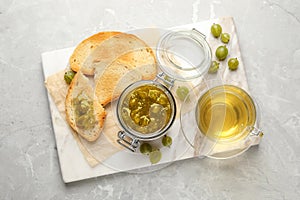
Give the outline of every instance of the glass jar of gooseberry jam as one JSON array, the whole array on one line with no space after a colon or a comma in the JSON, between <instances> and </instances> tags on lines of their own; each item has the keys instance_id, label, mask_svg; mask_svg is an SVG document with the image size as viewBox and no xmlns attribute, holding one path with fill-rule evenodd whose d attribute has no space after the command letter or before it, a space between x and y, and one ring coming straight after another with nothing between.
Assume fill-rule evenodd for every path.
<instances>
[{"instance_id":1,"label":"glass jar of gooseberry jam","mask_svg":"<svg viewBox=\"0 0 300 200\"><path fill-rule=\"evenodd\" d=\"M118 143L133 152L138 148L140 141L151 141L163 137L170 128L175 120L177 111L176 102L171 90L175 81L190 81L199 78L207 72L211 63L211 49L203 34L195 29L189 30L173 30L165 32L159 39L155 50L158 66L160 71L154 80L140 81L134 83L128 86L121 94L117 102L116 114L119 125L123 129L118 132Z\"/></svg>"}]
</instances>

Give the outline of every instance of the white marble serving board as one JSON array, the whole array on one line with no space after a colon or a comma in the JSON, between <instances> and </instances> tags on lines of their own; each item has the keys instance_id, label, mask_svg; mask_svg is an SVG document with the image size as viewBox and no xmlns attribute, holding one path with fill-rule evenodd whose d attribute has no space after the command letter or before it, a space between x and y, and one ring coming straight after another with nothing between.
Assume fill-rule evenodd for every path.
<instances>
[{"instance_id":1,"label":"white marble serving board","mask_svg":"<svg viewBox=\"0 0 300 200\"><path fill-rule=\"evenodd\" d=\"M152 166L146 156L140 154L128 152L127 150L123 150L116 153L101 163L94 167L91 167L86 161L70 131L69 127L58 111L49 94L48 95L54 131L63 181L66 183L104 175L111 174L123 171L127 171ZM181 26L176 28L188 29L195 28L205 34L209 43L212 47L221 43L211 36L210 31L210 26L215 22L222 24L223 27L227 27L228 31L227 32L231 34L231 41L228 47L232 56L240 57L240 64L238 73L228 76L228 70L224 68L219 70L219 75L223 78L225 83L230 83L231 80L237 82L244 88L248 88L244 67L241 58L240 50L234 25L232 18L223 18ZM169 149L161 149L163 157L160 163L169 163L173 161L194 157L194 150L185 140L183 135L180 131L180 126L178 117L170 131L170 134L173 138L173 146ZM72 53L74 48L63 49L44 53L42 55L43 68L45 79L49 76L54 74L66 68L69 58ZM147 42L152 48L162 33L154 30L162 30L160 29L143 29L136 31L128 31L126 32L134 33ZM153 31L153 34L148 35L147 31ZM214 52L215 48L212 48L212 52Z\"/></svg>"}]
</instances>

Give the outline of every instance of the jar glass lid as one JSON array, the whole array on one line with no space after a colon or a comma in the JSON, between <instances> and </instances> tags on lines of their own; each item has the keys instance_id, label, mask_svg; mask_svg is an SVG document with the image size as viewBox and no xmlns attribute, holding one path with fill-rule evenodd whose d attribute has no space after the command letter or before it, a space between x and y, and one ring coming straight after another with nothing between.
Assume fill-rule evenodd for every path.
<instances>
[{"instance_id":1,"label":"jar glass lid","mask_svg":"<svg viewBox=\"0 0 300 200\"><path fill-rule=\"evenodd\" d=\"M161 70L169 76L175 79L184 81L199 77L207 71L210 66L211 62L211 50L209 45L205 39L204 35L195 29L190 30L175 30L168 32L162 36L158 43L156 54L158 62L160 66Z\"/></svg>"}]
</instances>

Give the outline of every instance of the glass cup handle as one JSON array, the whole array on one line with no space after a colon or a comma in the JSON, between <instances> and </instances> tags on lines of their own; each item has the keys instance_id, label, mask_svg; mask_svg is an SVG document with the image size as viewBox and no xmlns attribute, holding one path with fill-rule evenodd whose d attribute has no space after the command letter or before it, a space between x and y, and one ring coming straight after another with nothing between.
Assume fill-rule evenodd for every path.
<instances>
[{"instance_id":1,"label":"glass cup handle","mask_svg":"<svg viewBox=\"0 0 300 200\"><path fill-rule=\"evenodd\" d=\"M264 134L262 130L255 127L251 127L250 137L251 136L256 136L263 137Z\"/></svg>"},{"instance_id":2,"label":"glass cup handle","mask_svg":"<svg viewBox=\"0 0 300 200\"><path fill-rule=\"evenodd\" d=\"M133 152L135 152L137 147L139 146L139 140L135 138L133 138L126 134L125 131L119 131L118 134L119 139L117 141L120 145L124 147ZM126 136L130 138L130 140L128 140L125 138Z\"/></svg>"}]
</instances>

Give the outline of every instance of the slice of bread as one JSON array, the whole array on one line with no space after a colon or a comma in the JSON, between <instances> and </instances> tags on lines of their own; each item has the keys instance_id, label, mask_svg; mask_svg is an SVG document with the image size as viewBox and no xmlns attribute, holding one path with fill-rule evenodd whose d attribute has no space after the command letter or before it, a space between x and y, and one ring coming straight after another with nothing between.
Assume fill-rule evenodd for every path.
<instances>
[{"instance_id":1,"label":"slice of bread","mask_svg":"<svg viewBox=\"0 0 300 200\"><path fill-rule=\"evenodd\" d=\"M121 55L126 54L126 53L135 49L143 48L146 46L145 42L134 35L125 33L115 32L103 32L94 35L88 38L79 44L74 51L69 61L71 69L75 71L81 70L84 74L88 75L92 75L96 74L98 75L102 74L106 66L107 66Z\"/></svg>"},{"instance_id":2,"label":"slice of bread","mask_svg":"<svg viewBox=\"0 0 300 200\"><path fill-rule=\"evenodd\" d=\"M67 120L71 127L81 136L88 141L95 141L100 135L106 115L103 107L119 96L124 89L131 83L141 80L149 80L154 79L157 73L157 69L155 57L153 51L145 42L134 35L125 33L115 32L102 32L88 38L79 44L74 51L69 61L71 69L77 72L69 87L65 103ZM80 128L79 124L76 125L76 120L74 100L80 94L84 94L88 99L93 100L94 114L96 121L95 126L91 129L86 129ZM92 86L93 85L85 75L94 75L94 90Z\"/></svg>"},{"instance_id":3,"label":"slice of bread","mask_svg":"<svg viewBox=\"0 0 300 200\"><path fill-rule=\"evenodd\" d=\"M101 75L95 76L95 94L99 101L99 102L103 107L118 97L127 86L134 82L141 80L149 80L154 79L157 73L157 69L155 57L153 51L144 42L144 47L137 48L130 51L124 54L119 57L108 66L105 69Z\"/></svg>"},{"instance_id":4,"label":"slice of bread","mask_svg":"<svg viewBox=\"0 0 300 200\"><path fill-rule=\"evenodd\" d=\"M79 71L75 76L72 81L69 87L65 102L66 116L68 122L73 129L80 135L85 139L88 141L95 141L100 135L104 122L106 115L106 113L103 107L99 104L98 100L94 98L94 94L93 89L90 84L88 78L86 77ZM81 94L85 94L83 95L93 102L93 111L95 119L95 124L93 128L91 129L85 130L81 128L79 128L76 124L75 109L74 102L74 98L79 97L77 96Z\"/></svg>"},{"instance_id":5,"label":"slice of bread","mask_svg":"<svg viewBox=\"0 0 300 200\"><path fill-rule=\"evenodd\" d=\"M120 34L120 32L100 32L96 34L95 34L79 43L75 49L73 53L69 59L70 68L74 71L77 72L80 70L85 74L89 75L93 75L94 74L94 70L93 66L87 64L90 64L86 62L87 58L91 55L94 50L97 49L100 44L107 39L116 35Z\"/></svg>"},{"instance_id":6,"label":"slice of bread","mask_svg":"<svg viewBox=\"0 0 300 200\"><path fill-rule=\"evenodd\" d=\"M142 40L136 36L132 34L122 33L119 34L114 36L102 42L97 49L95 49L92 53L86 60L86 65L92 65L95 69L95 79L96 79L104 72L105 68L121 56L127 53L137 49L141 49L147 47L147 44Z\"/></svg>"}]
</instances>

